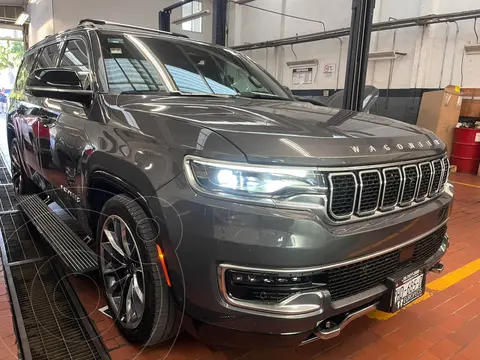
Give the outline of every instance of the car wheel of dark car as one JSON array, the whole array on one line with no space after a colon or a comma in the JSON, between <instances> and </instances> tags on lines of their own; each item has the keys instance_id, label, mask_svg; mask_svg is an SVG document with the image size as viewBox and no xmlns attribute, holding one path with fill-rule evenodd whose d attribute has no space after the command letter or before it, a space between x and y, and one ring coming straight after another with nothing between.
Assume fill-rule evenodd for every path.
<instances>
[{"instance_id":1,"label":"car wheel of dark car","mask_svg":"<svg viewBox=\"0 0 480 360\"><path fill-rule=\"evenodd\" d=\"M18 142L16 138L14 138L10 145L11 169L12 181L14 189L16 194L26 194L35 193L36 189L35 185L32 180L28 178L23 168L21 160L21 154Z\"/></svg>"},{"instance_id":2,"label":"car wheel of dark car","mask_svg":"<svg viewBox=\"0 0 480 360\"><path fill-rule=\"evenodd\" d=\"M107 201L103 207L99 220L97 235L100 259L100 272L104 284L106 297L110 310L117 325L126 338L130 341L147 345L153 345L167 340L176 335L179 326L177 318L177 312L158 256L155 227L139 204L126 195L117 195Z\"/></svg>"}]
</instances>

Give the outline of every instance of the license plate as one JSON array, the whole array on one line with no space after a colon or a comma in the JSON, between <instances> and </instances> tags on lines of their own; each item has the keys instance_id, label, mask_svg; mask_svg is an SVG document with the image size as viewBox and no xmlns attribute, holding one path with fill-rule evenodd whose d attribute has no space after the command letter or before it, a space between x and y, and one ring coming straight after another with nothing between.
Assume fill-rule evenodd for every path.
<instances>
[{"instance_id":1,"label":"license plate","mask_svg":"<svg viewBox=\"0 0 480 360\"><path fill-rule=\"evenodd\" d=\"M391 311L396 312L410 303L423 295L425 291L425 274L423 270L418 269L398 279L394 283L395 285L392 292L391 303Z\"/></svg>"}]
</instances>

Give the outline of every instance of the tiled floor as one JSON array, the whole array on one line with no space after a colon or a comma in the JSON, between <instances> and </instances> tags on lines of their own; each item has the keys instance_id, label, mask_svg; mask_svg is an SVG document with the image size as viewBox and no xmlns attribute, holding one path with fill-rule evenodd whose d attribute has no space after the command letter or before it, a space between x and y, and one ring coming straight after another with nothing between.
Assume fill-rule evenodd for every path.
<instances>
[{"instance_id":1,"label":"tiled floor","mask_svg":"<svg viewBox=\"0 0 480 360\"><path fill-rule=\"evenodd\" d=\"M328 341L318 341L295 349L289 348L250 350L229 349L213 351L187 334L183 332L173 344L145 349L127 343L107 316L97 310L106 305L93 279L86 277L76 277L73 281L83 304L101 334L105 344L114 360L126 359L217 360L261 360L352 359L411 359L434 360L442 359L463 360L480 360L480 271L465 271L465 265L480 258L480 243L477 239L480 231L480 177L456 174L451 177L456 183L456 196L453 214L449 223L449 232L452 244L444 260L446 269L442 276L442 280L447 273L456 274L450 285L443 290L428 290L428 295L419 302L403 310L387 320L379 320L369 317L364 317L354 321L340 336ZM9 305L3 276L0 276L0 359L16 359L16 345ZM429 274L428 282L439 279L439 275Z\"/></svg>"}]
</instances>

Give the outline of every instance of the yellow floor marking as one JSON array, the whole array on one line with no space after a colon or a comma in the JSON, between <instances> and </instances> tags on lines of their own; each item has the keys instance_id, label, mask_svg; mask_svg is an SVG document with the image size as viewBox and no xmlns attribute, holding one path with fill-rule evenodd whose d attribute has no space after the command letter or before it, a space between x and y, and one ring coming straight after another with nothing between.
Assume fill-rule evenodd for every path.
<instances>
[{"instance_id":1,"label":"yellow floor marking","mask_svg":"<svg viewBox=\"0 0 480 360\"><path fill-rule=\"evenodd\" d=\"M480 259L478 259L465 265L460 268L449 273L427 284L427 287L429 290L440 291L444 290L480 270Z\"/></svg>"},{"instance_id":2,"label":"yellow floor marking","mask_svg":"<svg viewBox=\"0 0 480 360\"><path fill-rule=\"evenodd\" d=\"M479 188L480 190L480 185L477 185L466 183L454 181L451 182L458 185L461 185L470 187Z\"/></svg>"},{"instance_id":3,"label":"yellow floor marking","mask_svg":"<svg viewBox=\"0 0 480 360\"><path fill-rule=\"evenodd\" d=\"M387 320L396 315L404 309L423 301L433 296L434 292L441 291L446 289L480 270L480 258L463 266L462 267L434 280L426 285L427 289L433 292L427 292L421 297L411 303L401 310L394 313L388 313L377 310L374 311L368 315L370 318L378 320Z\"/></svg>"},{"instance_id":4,"label":"yellow floor marking","mask_svg":"<svg viewBox=\"0 0 480 360\"><path fill-rule=\"evenodd\" d=\"M387 320L396 315L401 311L413 305L423 301L431 297L433 294L429 292L425 292L425 294L400 310L394 313L389 313L378 310L376 310L367 315L369 316L367 317L378 320Z\"/></svg>"}]
</instances>

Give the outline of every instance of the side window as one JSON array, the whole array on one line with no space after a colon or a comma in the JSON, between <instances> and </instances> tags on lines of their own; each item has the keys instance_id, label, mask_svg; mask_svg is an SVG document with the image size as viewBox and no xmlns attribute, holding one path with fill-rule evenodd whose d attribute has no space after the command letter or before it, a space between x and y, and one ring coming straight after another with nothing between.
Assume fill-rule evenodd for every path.
<instances>
[{"instance_id":1,"label":"side window","mask_svg":"<svg viewBox=\"0 0 480 360\"><path fill-rule=\"evenodd\" d=\"M26 83L26 81L32 68L35 58L36 53L31 53L27 55L26 55L18 71L15 84L15 91L22 92L24 91Z\"/></svg>"},{"instance_id":2,"label":"side window","mask_svg":"<svg viewBox=\"0 0 480 360\"><path fill-rule=\"evenodd\" d=\"M44 68L55 67L58 59L62 43L57 43L44 47L46 48L43 48L39 56L37 63L36 68Z\"/></svg>"},{"instance_id":3,"label":"side window","mask_svg":"<svg viewBox=\"0 0 480 360\"><path fill-rule=\"evenodd\" d=\"M69 40L67 43L63 54L59 66L63 68L67 68L76 71L83 83L85 89L89 88L89 82L90 77L89 76L90 72L88 60L88 54L86 46L84 42L80 40Z\"/></svg>"}]
</instances>

